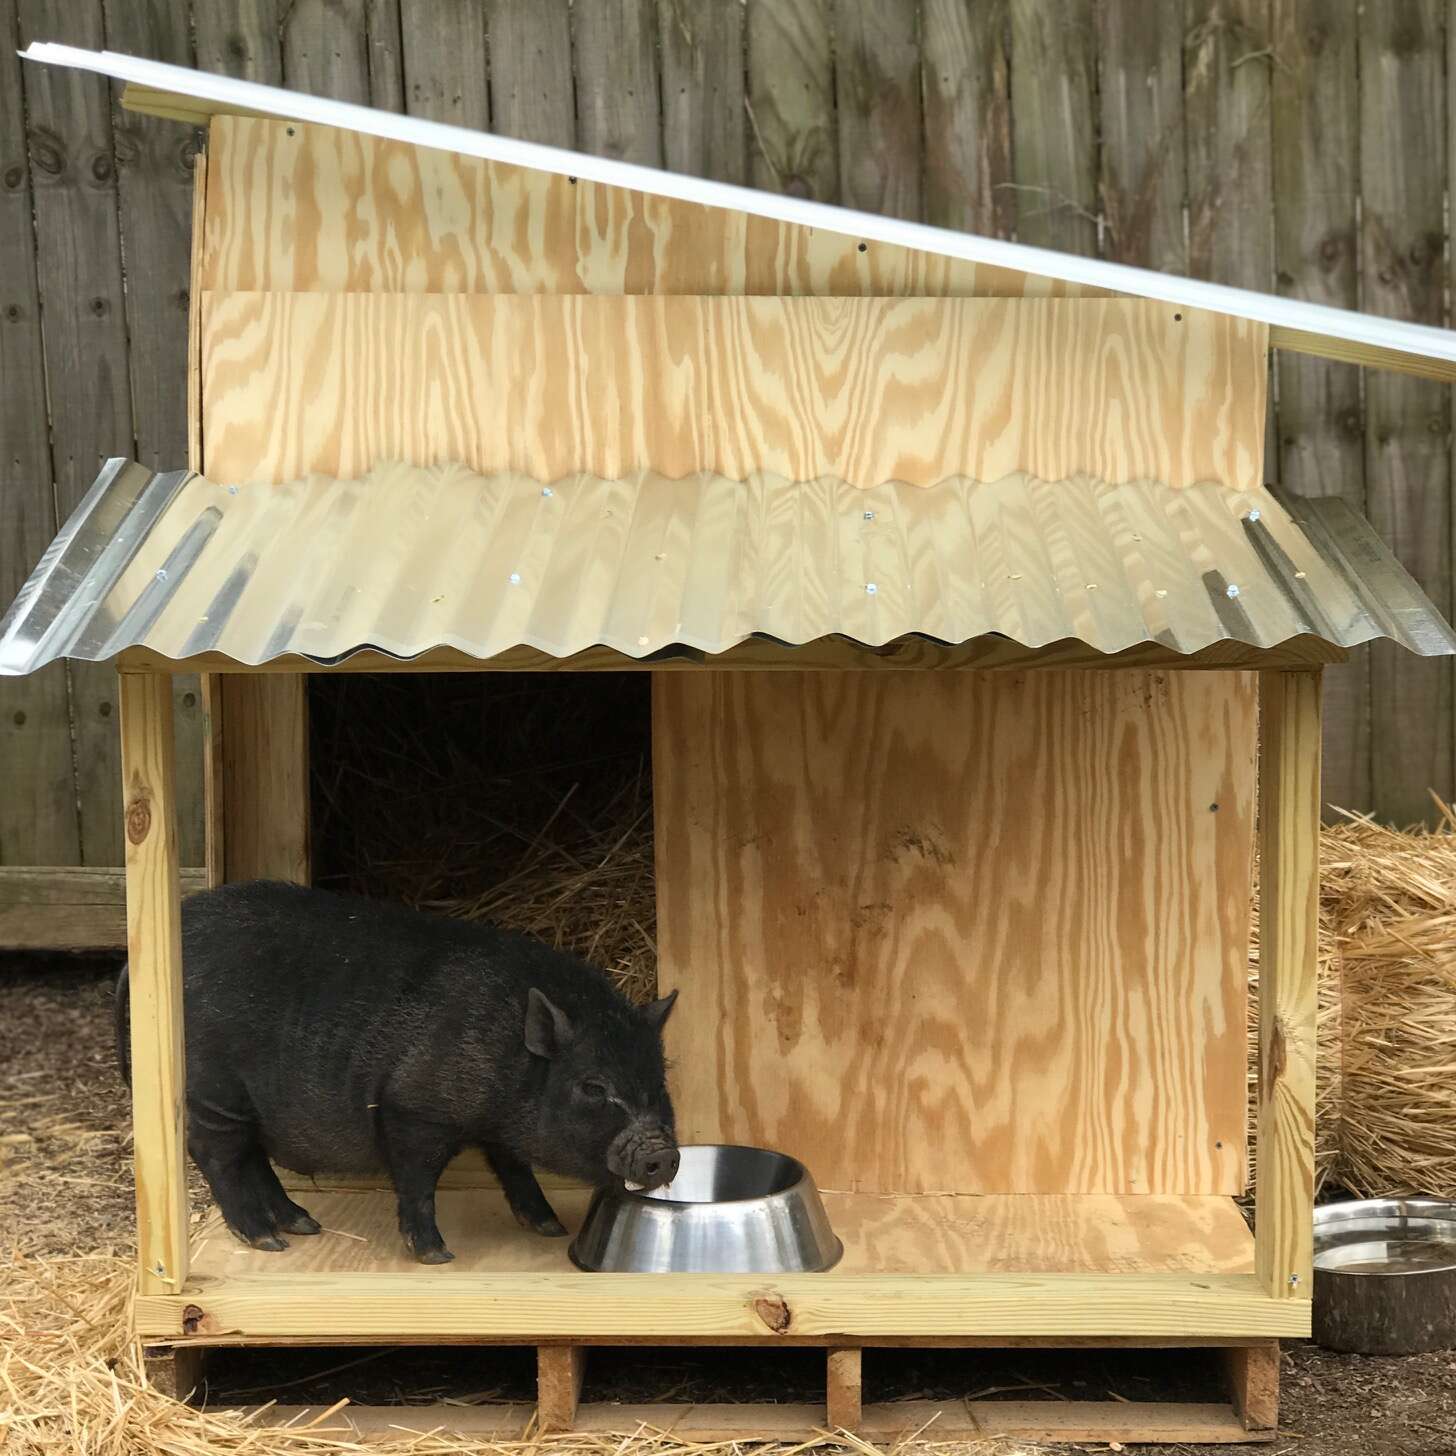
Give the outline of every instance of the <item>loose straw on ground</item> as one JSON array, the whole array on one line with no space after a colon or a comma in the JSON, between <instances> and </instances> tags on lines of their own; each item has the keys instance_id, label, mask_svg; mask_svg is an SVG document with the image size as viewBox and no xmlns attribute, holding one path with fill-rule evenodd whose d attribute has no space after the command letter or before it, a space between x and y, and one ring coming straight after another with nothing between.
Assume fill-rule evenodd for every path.
<instances>
[{"instance_id":1,"label":"loose straw on ground","mask_svg":"<svg viewBox=\"0 0 1456 1456\"><path fill-rule=\"evenodd\" d=\"M773 1456L847 1446L867 1456L1029 1456L1038 1448L989 1438L982 1441L935 1441L933 1431L885 1445L823 1433L799 1443L737 1441L694 1444L647 1428L628 1436L573 1434L544 1437L527 1432L516 1442L434 1433L361 1440L351 1433L342 1417L344 1400L301 1425L264 1427L240 1409L198 1409L176 1400L152 1381L140 1346L127 1330L134 1265L110 1254L46 1259L14 1257L0 1267L0 1452L8 1456L232 1456L240 1452L281 1456L533 1456L730 1456L746 1450ZM449 1410L443 1406L428 1418L448 1427Z\"/></svg>"}]
</instances>

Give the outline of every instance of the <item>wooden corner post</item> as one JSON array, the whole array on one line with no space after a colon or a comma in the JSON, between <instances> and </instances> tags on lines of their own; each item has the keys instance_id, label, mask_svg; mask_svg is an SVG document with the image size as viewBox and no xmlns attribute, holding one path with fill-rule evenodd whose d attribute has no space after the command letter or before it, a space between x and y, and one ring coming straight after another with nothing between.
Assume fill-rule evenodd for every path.
<instances>
[{"instance_id":1,"label":"wooden corner post","mask_svg":"<svg viewBox=\"0 0 1456 1456\"><path fill-rule=\"evenodd\" d=\"M188 1211L185 1157L183 1024L179 857L175 785L172 681L168 674L121 672L119 682L120 725L123 786L135 1172L138 1224L140 1291L144 1294L179 1293L188 1274Z\"/></svg>"},{"instance_id":2,"label":"wooden corner post","mask_svg":"<svg viewBox=\"0 0 1456 1456\"><path fill-rule=\"evenodd\" d=\"M1315 1052L1320 821L1321 683L1319 669L1262 672L1260 678L1259 788L1260 854L1259 1065L1255 1236L1257 1274L1269 1297L1305 1300L1312 1298L1312 1226L1314 1171Z\"/></svg>"}]
</instances>

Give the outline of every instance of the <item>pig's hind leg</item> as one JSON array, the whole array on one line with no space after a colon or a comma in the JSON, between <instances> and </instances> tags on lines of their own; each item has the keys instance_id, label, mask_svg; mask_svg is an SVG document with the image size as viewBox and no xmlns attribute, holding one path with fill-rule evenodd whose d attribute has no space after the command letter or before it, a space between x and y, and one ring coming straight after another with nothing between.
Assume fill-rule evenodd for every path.
<instances>
[{"instance_id":1,"label":"pig's hind leg","mask_svg":"<svg viewBox=\"0 0 1456 1456\"><path fill-rule=\"evenodd\" d=\"M252 1122L217 1106L189 1103L188 1150L207 1182L228 1227L243 1242L261 1251L282 1251L288 1245L279 1232L279 1220L266 1184L259 1176L257 1164L260 1157L267 1163Z\"/></svg>"},{"instance_id":2,"label":"pig's hind leg","mask_svg":"<svg viewBox=\"0 0 1456 1456\"><path fill-rule=\"evenodd\" d=\"M435 1194L440 1174L462 1144L458 1136L442 1127L411 1115L380 1107L377 1125L380 1143L397 1196L400 1231L410 1252L422 1263L437 1264L451 1261L455 1257L446 1247L435 1218Z\"/></svg>"},{"instance_id":3,"label":"pig's hind leg","mask_svg":"<svg viewBox=\"0 0 1456 1456\"><path fill-rule=\"evenodd\" d=\"M530 1166L497 1144L484 1144L483 1150L490 1165L499 1178L508 1203L518 1223L530 1230L547 1237L564 1237L567 1232L543 1192Z\"/></svg>"},{"instance_id":4,"label":"pig's hind leg","mask_svg":"<svg viewBox=\"0 0 1456 1456\"><path fill-rule=\"evenodd\" d=\"M257 1143L254 1150L251 1171L273 1216L277 1231L297 1235L314 1235L321 1232L321 1225L303 1208L292 1200L284 1189L263 1147Z\"/></svg>"}]
</instances>

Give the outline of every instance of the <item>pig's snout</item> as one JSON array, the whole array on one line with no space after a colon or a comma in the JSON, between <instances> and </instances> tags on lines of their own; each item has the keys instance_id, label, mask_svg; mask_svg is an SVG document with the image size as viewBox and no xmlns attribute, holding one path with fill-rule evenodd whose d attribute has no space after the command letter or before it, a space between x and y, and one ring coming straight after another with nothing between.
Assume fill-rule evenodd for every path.
<instances>
[{"instance_id":1,"label":"pig's snout","mask_svg":"<svg viewBox=\"0 0 1456 1456\"><path fill-rule=\"evenodd\" d=\"M621 1178L629 1191L652 1190L670 1183L678 1171L680 1155L674 1139L659 1123L634 1123L615 1138L609 1148L607 1158L608 1169L616 1176Z\"/></svg>"}]
</instances>

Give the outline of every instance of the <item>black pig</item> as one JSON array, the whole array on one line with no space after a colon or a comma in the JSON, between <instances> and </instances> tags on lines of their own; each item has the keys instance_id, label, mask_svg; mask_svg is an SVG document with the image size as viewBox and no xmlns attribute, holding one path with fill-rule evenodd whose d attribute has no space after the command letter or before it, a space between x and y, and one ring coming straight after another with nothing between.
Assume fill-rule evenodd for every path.
<instances>
[{"instance_id":1,"label":"black pig","mask_svg":"<svg viewBox=\"0 0 1456 1456\"><path fill-rule=\"evenodd\" d=\"M483 1149L519 1222L544 1235L565 1233L532 1172L533 1165L599 1185L659 1187L672 1179L679 1162L660 1037L676 993L640 1010L626 1001L601 972L530 937L301 887L260 881L225 887L188 898L182 909L188 1150L205 1177L230 1229L255 1249L283 1250L285 1233L313 1234L320 1225L283 1191L269 1160L304 1174L387 1171L394 1183L403 1240L422 1263L450 1260L433 1211L436 1185L447 1162L467 1145ZM118 1042L125 1072L127 1064L127 973L118 984Z\"/></svg>"}]
</instances>

